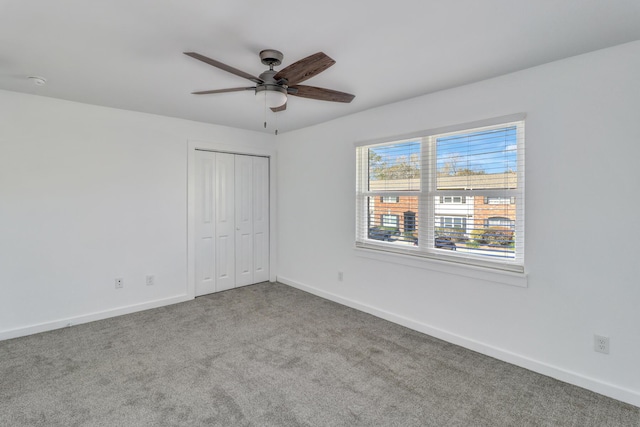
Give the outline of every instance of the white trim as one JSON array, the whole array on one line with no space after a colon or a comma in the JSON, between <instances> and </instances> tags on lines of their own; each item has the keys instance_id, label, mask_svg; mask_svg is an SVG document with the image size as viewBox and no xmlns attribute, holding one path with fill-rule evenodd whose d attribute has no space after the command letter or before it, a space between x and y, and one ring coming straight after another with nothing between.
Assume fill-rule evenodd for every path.
<instances>
[{"instance_id":1,"label":"white trim","mask_svg":"<svg viewBox=\"0 0 640 427\"><path fill-rule=\"evenodd\" d=\"M355 309L371 314L375 316L462 347L493 357L500 360L576 386L581 387L626 403L640 407L640 393L572 371L540 361L466 337L387 311L347 298L306 285L284 277L278 276L278 282Z\"/></svg>"},{"instance_id":2,"label":"white trim","mask_svg":"<svg viewBox=\"0 0 640 427\"><path fill-rule=\"evenodd\" d=\"M353 144L357 147L381 144L387 144L392 141L396 143L410 141L419 138L423 138L439 134L463 131L476 128L494 126L499 126L507 123L523 121L526 117L526 113L518 113L516 114L508 115L480 120L476 121L430 129L417 131L406 134L389 136L362 141L358 141Z\"/></svg>"},{"instance_id":3,"label":"white trim","mask_svg":"<svg viewBox=\"0 0 640 427\"><path fill-rule=\"evenodd\" d=\"M0 332L0 341L8 339L16 338L63 328L104 319L160 307L188 301L194 298L187 295L180 295L172 297L166 298L97 312L66 318Z\"/></svg>"},{"instance_id":4,"label":"white trim","mask_svg":"<svg viewBox=\"0 0 640 427\"><path fill-rule=\"evenodd\" d=\"M195 155L196 150L200 150L269 157L269 210L270 220L269 281L273 282L276 280L277 252L276 218L277 213L276 208L276 182L277 158L275 149L266 148L249 145L193 140L187 140L187 267L187 295L194 299L195 295L195 249L195 166L196 162Z\"/></svg>"},{"instance_id":5,"label":"white trim","mask_svg":"<svg viewBox=\"0 0 640 427\"><path fill-rule=\"evenodd\" d=\"M528 278L526 273L513 272L499 269L494 266L484 267L450 261L443 261L431 258L391 252L384 250L354 247L355 255L375 260L379 262L388 262L460 276L496 283L520 287L528 288Z\"/></svg>"}]
</instances>

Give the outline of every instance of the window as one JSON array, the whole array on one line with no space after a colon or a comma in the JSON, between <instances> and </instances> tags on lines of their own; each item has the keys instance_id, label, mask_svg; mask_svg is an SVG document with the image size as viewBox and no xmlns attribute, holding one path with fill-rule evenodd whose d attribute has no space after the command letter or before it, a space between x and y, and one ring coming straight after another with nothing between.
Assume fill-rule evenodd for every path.
<instances>
[{"instance_id":1,"label":"window","mask_svg":"<svg viewBox=\"0 0 640 427\"><path fill-rule=\"evenodd\" d=\"M458 228L456 229L466 230L466 218L456 217L436 217L436 227L451 228Z\"/></svg>"},{"instance_id":2,"label":"window","mask_svg":"<svg viewBox=\"0 0 640 427\"><path fill-rule=\"evenodd\" d=\"M515 202L515 197L485 197L484 199L484 203L487 204L514 204Z\"/></svg>"},{"instance_id":3,"label":"window","mask_svg":"<svg viewBox=\"0 0 640 427\"><path fill-rule=\"evenodd\" d=\"M496 120L478 125L463 126L426 132L413 138L357 146L356 246L366 248L520 272L524 271L524 123L521 115L515 120Z\"/></svg>"},{"instance_id":4,"label":"window","mask_svg":"<svg viewBox=\"0 0 640 427\"><path fill-rule=\"evenodd\" d=\"M486 227L504 227L513 228L515 224L514 225L514 221L508 218L502 217L492 217L487 219L486 223Z\"/></svg>"},{"instance_id":5,"label":"window","mask_svg":"<svg viewBox=\"0 0 640 427\"><path fill-rule=\"evenodd\" d=\"M395 197L383 196L379 199L381 199L381 203L399 203L399 197Z\"/></svg>"},{"instance_id":6,"label":"window","mask_svg":"<svg viewBox=\"0 0 640 427\"><path fill-rule=\"evenodd\" d=\"M441 204L453 204L466 203L466 197L458 196L440 196L439 200Z\"/></svg>"},{"instance_id":7,"label":"window","mask_svg":"<svg viewBox=\"0 0 640 427\"><path fill-rule=\"evenodd\" d=\"M381 222L383 227L399 228L398 227L398 216L396 215L383 214L382 216L381 214Z\"/></svg>"}]
</instances>

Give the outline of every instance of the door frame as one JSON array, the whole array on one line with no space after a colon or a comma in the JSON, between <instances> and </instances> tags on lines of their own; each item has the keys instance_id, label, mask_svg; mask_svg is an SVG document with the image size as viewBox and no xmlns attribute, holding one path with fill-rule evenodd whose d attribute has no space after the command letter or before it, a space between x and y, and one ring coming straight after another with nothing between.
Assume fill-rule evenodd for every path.
<instances>
[{"instance_id":1,"label":"door frame","mask_svg":"<svg viewBox=\"0 0 640 427\"><path fill-rule=\"evenodd\" d=\"M187 144L187 260L187 296L195 299L195 244L196 240L195 233L195 207L196 151L210 151L234 154L260 156L269 158L269 281L276 282L276 220L276 170L277 158L275 149L235 144L218 143L193 140L189 140Z\"/></svg>"}]
</instances>

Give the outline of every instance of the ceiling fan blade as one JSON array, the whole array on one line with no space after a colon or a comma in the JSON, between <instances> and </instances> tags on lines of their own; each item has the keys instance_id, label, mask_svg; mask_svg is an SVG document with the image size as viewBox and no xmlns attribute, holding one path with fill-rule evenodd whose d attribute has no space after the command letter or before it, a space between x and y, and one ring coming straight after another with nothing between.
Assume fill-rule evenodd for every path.
<instances>
[{"instance_id":1,"label":"ceiling fan blade","mask_svg":"<svg viewBox=\"0 0 640 427\"><path fill-rule=\"evenodd\" d=\"M292 64L279 71L274 77L276 81L284 78L288 81L288 85L295 85L308 79L320 73L336 63L334 60L322 52L318 52Z\"/></svg>"},{"instance_id":2,"label":"ceiling fan blade","mask_svg":"<svg viewBox=\"0 0 640 427\"><path fill-rule=\"evenodd\" d=\"M349 103L355 98L355 95L350 94L329 89L303 85L298 85L291 88L297 91L291 91L289 95L320 100L336 102Z\"/></svg>"},{"instance_id":3,"label":"ceiling fan blade","mask_svg":"<svg viewBox=\"0 0 640 427\"><path fill-rule=\"evenodd\" d=\"M248 90L255 90L255 87L239 87L235 88L222 89L214 90L210 90L193 92L191 93L197 95L210 94L232 92Z\"/></svg>"},{"instance_id":4,"label":"ceiling fan blade","mask_svg":"<svg viewBox=\"0 0 640 427\"><path fill-rule=\"evenodd\" d=\"M277 107L270 108L274 112L278 112L286 110L287 106L287 103L286 103L281 106Z\"/></svg>"},{"instance_id":5,"label":"ceiling fan blade","mask_svg":"<svg viewBox=\"0 0 640 427\"><path fill-rule=\"evenodd\" d=\"M218 68L238 76L245 78L259 84L264 82L257 77L220 62L197 53L193 52L183 52L184 54Z\"/></svg>"}]
</instances>

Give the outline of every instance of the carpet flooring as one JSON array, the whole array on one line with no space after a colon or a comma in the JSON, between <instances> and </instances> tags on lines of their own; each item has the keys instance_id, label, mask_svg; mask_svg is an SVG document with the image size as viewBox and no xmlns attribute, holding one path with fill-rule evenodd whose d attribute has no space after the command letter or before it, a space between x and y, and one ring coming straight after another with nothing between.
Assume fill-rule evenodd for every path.
<instances>
[{"instance_id":1,"label":"carpet flooring","mask_svg":"<svg viewBox=\"0 0 640 427\"><path fill-rule=\"evenodd\" d=\"M445 426L640 426L640 409L445 342L281 284L264 283L197 298L192 301L44 333L0 342L0 426Z\"/></svg>"}]
</instances>

